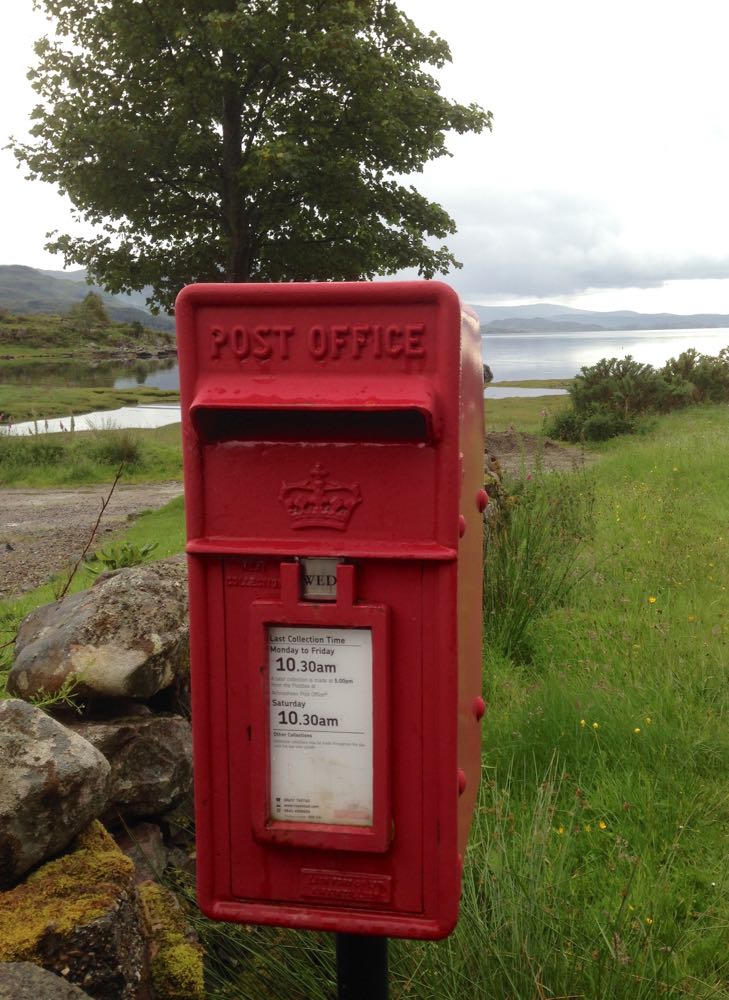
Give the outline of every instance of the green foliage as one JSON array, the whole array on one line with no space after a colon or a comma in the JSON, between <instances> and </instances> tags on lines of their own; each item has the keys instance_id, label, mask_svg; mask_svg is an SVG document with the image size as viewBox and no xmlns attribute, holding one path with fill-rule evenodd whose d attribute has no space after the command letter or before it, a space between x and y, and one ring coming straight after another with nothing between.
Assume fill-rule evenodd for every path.
<instances>
[{"instance_id":1,"label":"green foliage","mask_svg":"<svg viewBox=\"0 0 729 1000\"><path fill-rule=\"evenodd\" d=\"M488 648L483 676L490 709L485 717L481 791L464 865L460 918L456 931L443 942L393 941L389 944L392 1000L458 1000L462 998L632 1000L729 1000L729 964L726 947L729 901L726 832L729 821L729 678L726 648L729 632L726 512L729 501L729 407L691 408L659 418L651 433L609 444L593 470L595 503L587 572L563 604L554 604L531 622L531 660L527 666ZM330 1000L334 992L333 945L328 936L269 928L247 928L205 920L194 909L194 891L188 881L191 911L205 948L210 1000Z\"/></svg>"},{"instance_id":2,"label":"green foliage","mask_svg":"<svg viewBox=\"0 0 729 1000\"><path fill-rule=\"evenodd\" d=\"M128 431L116 430L99 430L84 432L9 436L0 432L0 486L54 486L111 482L122 464L124 482L164 481L182 478L181 444L178 424L157 429Z\"/></svg>"},{"instance_id":3,"label":"green foliage","mask_svg":"<svg viewBox=\"0 0 729 1000\"><path fill-rule=\"evenodd\" d=\"M149 542L142 545L136 545L128 541L123 541L104 549L98 550L94 555L92 560L87 566L88 571L95 575L112 570L139 565L148 559L158 546L158 542Z\"/></svg>"},{"instance_id":4,"label":"green foliage","mask_svg":"<svg viewBox=\"0 0 729 1000\"><path fill-rule=\"evenodd\" d=\"M130 468L138 466L142 459L142 448L138 435L127 429L112 429L101 432L93 432L93 439L89 452L92 458L102 464L112 466L124 466Z\"/></svg>"},{"instance_id":5,"label":"green foliage","mask_svg":"<svg viewBox=\"0 0 729 1000\"><path fill-rule=\"evenodd\" d=\"M568 441L601 441L637 430L641 416L650 413L665 413L693 403L729 401L729 348L724 348L717 357L700 354L692 349L669 361L660 369L636 361L632 357L603 359L592 367L583 367L570 386L571 409L558 414L549 421L546 429L550 435Z\"/></svg>"},{"instance_id":6,"label":"green foliage","mask_svg":"<svg viewBox=\"0 0 729 1000\"><path fill-rule=\"evenodd\" d=\"M57 20L58 39L40 39L31 81L42 102L35 108L31 143L14 142L16 157L37 177L57 185L72 200L80 217L103 230L92 238L59 235L47 245L115 293L152 286L152 304L170 308L180 287L190 281L348 279L369 277L414 265L427 277L456 263L447 248L434 248L430 238L443 239L455 229L444 209L396 178L419 171L430 159L446 155L446 133L480 132L491 125L491 113L446 99L426 67L440 67L451 58L446 42L432 34L422 34L391 0L273 0L235 3L230 0L194 0L183 6L172 0L39 0L39 6Z\"/></svg>"},{"instance_id":7,"label":"green foliage","mask_svg":"<svg viewBox=\"0 0 729 1000\"><path fill-rule=\"evenodd\" d=\"M684 352L676 359L670 359L662 369L663 376L683 387L686 395L694 402L724 402L729 400L729 348L724 348L717 357L703 355L693 349Z\"/></svg>"},{"instance_id":8,"label":"green foliage","mask_svg":"<svg viewBox=\"0 0 729 1000\"><path fill-rule=\"evenodd\" d=\"M72 306L68 312L66 320L69 327L87 336L101 329L109 324L109 317L100 295L90 291L81 302Z\"/></svg>"},{"instance_id":9,"label":"green foliage","mask_svg":"<svg viewBox=\"0 0 729 1000\"><path fill-rule=\"evenodd\" d=\"M507 486L485 522L484 549L484 629L487 646L503 656L529 657L529 629L533 622L555 605L563 602L579 577L579 557L591 533L594 496L592 483L586 474L539 474Z\"/></svg>"},{"instance_id":10,"label":"green foliage","mask_svg":"<svg viewBox=\"0 0 729 1000\"><path fill-rule=\"evenodd\" d=\"M83 302L73 305L65 316L49 313L16 314L4 311L0 318L0 352L4 357L23 358L62 356L72 352L74 359L89 358L101 348L117 353L129 349L136 351L144 348L157 352L170 352L174 346L174 336L166 331L153 330L136 321L129 323L109 320L102 300L94 293L89 293Z\"/></svg>"}]
</instances>

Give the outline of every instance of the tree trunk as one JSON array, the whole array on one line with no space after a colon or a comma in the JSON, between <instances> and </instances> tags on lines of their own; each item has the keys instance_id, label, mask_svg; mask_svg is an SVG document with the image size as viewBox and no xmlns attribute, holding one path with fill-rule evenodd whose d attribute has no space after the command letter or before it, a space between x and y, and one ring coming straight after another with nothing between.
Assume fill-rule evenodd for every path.
<instances>
[{"instance_id":1,"label":"tree trunk","mask_svg":"<svg viewBox=\"0 0 729 1000\"><path fill-rule=\"evenodd\" d=\"M222 56L222 69L224 78L222 120L222 208L224 229L228 238L228 247L225 276L226 282L247 282L250 276L250 257L247 226L240 180L240 170L242 162L242 100L234 54L226 51Z\"/></svg>"}]
</instances>

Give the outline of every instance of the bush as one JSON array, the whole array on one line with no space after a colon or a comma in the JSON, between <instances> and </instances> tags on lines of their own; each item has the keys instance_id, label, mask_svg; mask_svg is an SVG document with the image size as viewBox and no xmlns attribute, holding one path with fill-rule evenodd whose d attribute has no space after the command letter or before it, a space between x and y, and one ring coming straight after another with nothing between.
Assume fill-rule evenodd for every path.
<instances>
[{"instance_id":1,"label":"bush","mask_svg":"<svg viewBox=\"0 0 729 1000\"><path fill-rule=\"evenodd\" d=\"M579 414L574 409L565 411L555 416L545 427L547 435L566 441L574 442L593 441L603 441L622 434L633 433L637 428L636 419L627 419L607 409L594 408L586 414Z\"/></svg>"},{"instance_id":2,"label":"bush","mask_svg":"<svg viewBox=\"0 0 729 1000\"><path fill-rule=\"evenodd\" d=\"M698 354L693 348L668 361L660 371L631 357L603 359L591 367L583 367L568 390L573 408L560 414L546 427L550 436L569 441L601 441L637 430L637 418L649 412L665 413L693 403L716 403L729 401L729 348L724 348L716 357Z\"/></svg>"},{"instance_id":3,"label":"bush","mask_svg":"<svg viewBox=\"0 0 729 1000\"><path fill-rule=\"evenodd\" d=\"M729 401L729 348L724 348L717 357L699 354L695 349L690 349L674 359L670 359L661 371L662 377L674 384L688 402L710 402L717 403Z\"/></svg>"},{"instance_id":4,"label":"bush","mask_svg":"<svg viewBox=\"0 0 729 1000\"><path fill-rule=\"evenodd\" d=\"M639 363L629 355L622 359L615 358L603 359L593 366L581 368L581 374L576 377L569 390L573 406L577 413L586 416L598 410L614 413L627 421L636 415L654 409L663 410L672 394L672 387L663 375L655 370L651 365Z\"/></svg>"}]
</instances>

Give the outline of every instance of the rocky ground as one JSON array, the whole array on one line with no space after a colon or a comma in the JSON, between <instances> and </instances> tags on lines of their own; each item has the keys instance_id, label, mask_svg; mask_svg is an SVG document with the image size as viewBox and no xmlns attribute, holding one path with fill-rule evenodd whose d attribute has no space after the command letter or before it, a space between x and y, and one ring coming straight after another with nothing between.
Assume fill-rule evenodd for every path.
<instances>
[{"instance_id":1,"label":"rocky ground","mask_svg":"<svg viewBox=\"0 0 729 1000\"><path fill-rule=\"evenodd\" d=\"M57 489L0 488L0 599L18 595L33 588L75 562L84 550L110 487L106 485ZM123 530L128 520L145 510L160 507L182 493L182 484L178 482L117 486L100 522L92 549L103 546L113 535Z\"/></svg>"},{"instance_id":2,"label":"rocky ground","mask_svg":"<svg viewBox=\"0 0 729 1000\"><path fill-rule=\"evenodd\" d=\"M99 513L102 501L108 493L108 485L60 489L0 489L0 599L17 595L31 589L72 564L83 551ZM502 472L508 476L526 475L538 467L548 470L570 471L581 466L585 459L581 450L564 446L535 435L508 431L489 433L488 451L498 459ZM128 519L145 510L162 506L183 491L180 482L117 486L100 523L94 547L99 547L123 529Z\"/></svg>"},{"instance_id":3,"label":"rocky ground","mask_svg":"<svg viewBox=\"0 0 729 1000\"><path fill-rule=\"evenodd\" d=\"M569 472L581 468L592 460L593 456L585 454L584 450L576 446L567 446L537 435L513 431L489 432L487 436L487 450L490 456L497 459L502 473L509 477L515 478L532 473L536 470Z\"/></svg>"}]
</instances>

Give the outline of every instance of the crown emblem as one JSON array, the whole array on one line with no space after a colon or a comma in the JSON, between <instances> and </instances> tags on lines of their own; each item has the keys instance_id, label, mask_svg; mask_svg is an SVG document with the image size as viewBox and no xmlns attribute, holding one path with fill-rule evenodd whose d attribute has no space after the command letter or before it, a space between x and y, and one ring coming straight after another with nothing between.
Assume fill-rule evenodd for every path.
<instances>
[{"instance_id":1,"label":"crown emblem","mask_svg":"<svg viewBox=\"0 0 729 1000\"><path fill-rule=\"evenodd\" d=\"M340 484L329 479L329 473L318 463L310 472L309 478L303 481L283 484L278 498L287 509L294 529L313 528L330 528L341 531L346 529L354 509L362 500L359 484Z\"/></svg>"}]
</instances>

